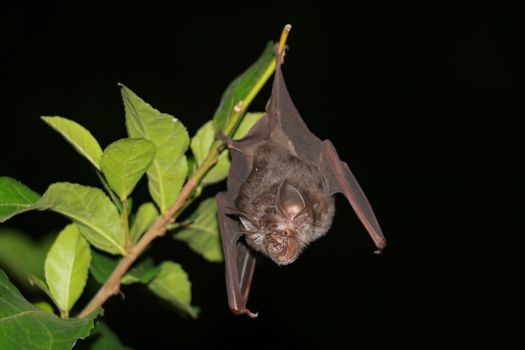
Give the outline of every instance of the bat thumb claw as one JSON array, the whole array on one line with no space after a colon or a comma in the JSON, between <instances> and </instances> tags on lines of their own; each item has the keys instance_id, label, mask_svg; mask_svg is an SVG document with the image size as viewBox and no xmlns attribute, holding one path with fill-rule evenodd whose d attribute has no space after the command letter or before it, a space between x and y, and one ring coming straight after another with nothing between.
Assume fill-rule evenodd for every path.
<instances>
[{"instance_id":1,"label":"bat thumb claw","mask_svg":"<svg viewBox=\"0 0 525 350\"><path fill-rule=\"evenodd\" d=\"M374 254L379 255L382 253L383 249L384 248L381 248L376 250L375 249Z\"/></svg>"}]
</instances>

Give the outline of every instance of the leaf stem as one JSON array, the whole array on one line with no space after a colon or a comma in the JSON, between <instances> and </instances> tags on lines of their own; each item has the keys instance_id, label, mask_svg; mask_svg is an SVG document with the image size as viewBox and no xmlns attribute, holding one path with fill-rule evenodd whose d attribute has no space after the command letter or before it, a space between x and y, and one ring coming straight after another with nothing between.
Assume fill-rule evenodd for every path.
<instances>
[{"instance_id":1,"label":"leaf stem","mask_svg":"<svg viewBox=\"0 0 525 350\"><path fill-rule=\"evenodd\" d=\"M120 212L124 211L123 210L121 201L119 199L112 190L104 177L104 175L98 170L96 170L96 173L99 179L103 185L106 191L109 195L111 199L119 211Z\"/></svg>"},{"instance_id":2,"label":"leaf stem","mask_svg":"<svg viewBox=\"0 0 525 350\"><path fill-rule=\"evenodd\" d=\"M110 276L99 290L79 314L78 317L85 317L95 311L105 303L111 296L119 293L120 289L120 281L124 275L148 245L156 238L164 235L167 231L169 225L173 224L178 216L182 211L187 201L195 190L204 176L216 163L223 144L221 140L217 139L212 146L207 156L200 166L187 181L181 191L175 203L168 209L164 215L160 215L157 219L136 244L130 248L128 254L122 258L117 266ZM245 99L239 102L234 109L235 113L223 130L224 135L231 135L249 105L275 70L275 60L272 60L259 80L250 91ZM285 44L291 25L284 26L279 45L279 54L281 54Z\"/></svg>"},{"instance_id":3,"label":"leaf stem","mask_svg":"<svg viewBox=\"0 0 525 350\"><path fill-rule=\"evenodd\" d=\"M120 201L122 202L121 219L121 224L124 231L125 245L126 250L130 250L129 249L131 245L132 244L130 240L129 227L128 206L128 198L124 198Z\"/></svg>"}]
</instances>

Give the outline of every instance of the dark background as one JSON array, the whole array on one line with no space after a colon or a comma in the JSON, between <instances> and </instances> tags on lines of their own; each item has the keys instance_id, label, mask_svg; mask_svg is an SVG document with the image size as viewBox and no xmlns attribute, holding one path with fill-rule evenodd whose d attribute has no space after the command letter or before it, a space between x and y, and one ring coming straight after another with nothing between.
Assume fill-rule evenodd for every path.
<instances>
[{"instance_id":1,"label":"dark background","mask_svg":"<svg viewBox=\"0 0 525 350\"><path fill-rule=\"evenodd\" d=\"M107 302L105 319L126 345L136 348L313 348L343 346L356 349L380 348L483 348L500 349L523 348L524 289L523 228L523 165L525 50L525 9L521 2L488 6L432 1L403 1L396 4L356 1L340 6L327 2L317 5L271 2L238 4L154 5L145 1L109 1L104 4L69 5L50 0L42 4L7 1L0 10L1 108L0 141L1 157L0 174L15 177L41 194L51 182L66 181L97 185L96 176L87 163L53 131L37 118L41 115L61 115L75 120L92 132L103 147L125 135L124 116L117 83L124 83L156 108L180 118L192 134L211 117L227 84L255 60L269 39L277 39L284 24L293 24L284 72L291 95L310 128L322 138L330 138L354 172L373 205L390 244L381 256L372 255L372 242L346 202L338 197L334 226L327 236L307 249L297 262L283 269L261 258L255 276L250 305L261 316L255 320L232 315L227 307L222 264L210 264L167 236L152 246L158 262L168 258L182 263L193 283L194 304L203 308L199 321L185 319L137 285L125 288L126 301L116 297ZM67 222L56 214L31 212L7 223L39 237ZM267 86L251 108L262 110L270 92ZM142 182L137 201L148 198ZM209 190L209 196L224 188L223 183Z\"/></svg>"}]
</instances>

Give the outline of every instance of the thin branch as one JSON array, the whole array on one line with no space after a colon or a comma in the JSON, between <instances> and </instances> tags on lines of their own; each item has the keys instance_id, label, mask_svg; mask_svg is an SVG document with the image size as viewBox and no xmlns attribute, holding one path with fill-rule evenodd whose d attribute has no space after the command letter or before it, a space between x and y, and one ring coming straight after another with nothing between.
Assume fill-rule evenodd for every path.
<instances>
[{"instance_id":1,"label":"thin branch","mask_svg":"<svg viewBox=\"0 0 525 350\"><path fill-rule=\"evenodd\" d=\"M137 243L136 245L132 247L127 256L124 256L108 279L100 289L79 314L78 317L86 317L98 308L103 305L108 298L119 293L120 289L120 280L148 245L156 238L165 234L168 225L175 220L174 214L183 206L186 199L194 189L198 182L192 177L187 181L180 194L176 202L167 212L165 216L160 215L153 224Z\"/></svg>"},{"instance_id":2,"label":"thin branch","mask_svg":"<svg viewBox=\"0 0 525 350\"><path fill-rule=\"evenodd\" d=\"M110 297L119 293L121 279L144 250L155 238L162 236L166 233L169 225L174 223L177 217L182 211L187 201L204 176L216 163L223 144L222 140L217 139L214 143L207 156L201 165L188 180L182 189L174 205L169 208L165 215L161 215L157 219L147 231L122 259L110 276L99 290L79 314L78 317L86 317L104 304ZM275 59L271 63L267 68L262 76L243 101L239 101L237 105L243 107L235 112L228 124L224 128L224 135L230 135L234 131L237 124L251 102L271 75L275 69ZM286 25L283 30L279 45L279 54L281 54L291 27L290 25Z\"/></svg>"}]
</instances>

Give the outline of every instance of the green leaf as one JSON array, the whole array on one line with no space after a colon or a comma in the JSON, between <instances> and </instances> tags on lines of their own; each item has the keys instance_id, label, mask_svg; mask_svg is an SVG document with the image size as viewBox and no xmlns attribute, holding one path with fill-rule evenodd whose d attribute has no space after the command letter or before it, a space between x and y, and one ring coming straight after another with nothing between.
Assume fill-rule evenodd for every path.
<instances>
[{"instance_id":1,"label":"green leaf","mask_svg":"<svg viewBox=\"0 0 525 350\"><path fill-rule=\"evenodd\" d=\"M195 160L198 166L200 166L208 154L215 139L216 133L211 120L202 126L191 140L191 149ZM202 180L202 186L219 182L225 179L228 175L230 164L229 156L227 151L223 151L219 156L217 162L207 173ZM262 117L264 113L247 113L243 118L233 137L234 140L238 140L246 135L254 124Z\"/></svg>"},{"instance_id":2,"label":"green leaf","mask_svg":"<svg viewBox=\"0 0 525 350\"><path fill-rule=\"evenodd\" d=\"M234 134L233 138L234 140L238 140L244 137L249 132L256 122L260 120L264 115L264 113L262 112L256 112L252 113L246 113L243 117L241 122L237 128Z\"/></svg>"},{"instance_id":3,"label":"green leaf","mask_svg":"<svg viewBox=\"0 0 525 350\"><path fill-rule=\"evenodd\" d=\"M230 167L230 163L229 156L227 151L223 151L219 156L217 162L206 174L202 180L202 185L207 185L219 182L225 179L228 175Z\"/></svg>"},{"instance_id":4,"label":"green leaf","mask_svg":"<svg viewBox=\"0 0 525 350\"><path fill-rule=\"evenodd\" d=\"M37 287L49 297L56 304L52 295L47 285L43 280L39 278L34 275L29 275L28 279L30 284Z\"/></svg>"},{"instance_id":5,"label":"green leaf","mask_svg":"<svg viewBox=\"0 0 525 350\"><path fill-rule=\"evenodd\" d=\"M108 327L106 323L100 322L95 328L91 335L86 341L90 343L89 350L127 350L131 349L123 345L115 333Z\"/></svg>"},{"instance_id":6,"label":"green leaf","mask_svg":"<svg viewBox=\"0 0 525 350\"><path fill-rule=\"evenodd\" d=\"M119 140L111 144L105 149L101 159L101 168L112 189L123 199L127 198L150 165L154 158L155 152L155 145L149 140L138 138L128 138Z\"/></svg>"},{"instance_id":7,"label":"green leaf","mask_svg":"<svg viewBox=\"0 0 525 350\"><path fill-rule=\"evenodd\" d=\"M41 196L20 182L10 177L2 176L4 177L0 177L0 223L4 222L13 216L31 209L34 203L38 201Z\"/></svg>"},{"instance_id":8,"label":"green leaf","mask_svg":"<svg viewBox=\"0 0 525 350\"><path fill-rule=\"evenodd\" d=\"M158 275L148 284L149 289L158 296L168 301L179 309L189 314L191 317L196 318L197 314L196 310L191 305L191 284L186 273L179 264L169 261L161 263Z\"/></svg>"},{"instance_id":9,"label":"green leaf","mask_svg":"<svg viewBox=\"0 0 525 350\"><path fill-rule=\"evenodd\" d=\"M158 273L159 269L154 266L153 258L147 257L138 261L121 280L122 284L127 285L139 282L145 284L149 283ZM90 268L90 272L97 282L101 284L105 283L118 264L120 259L93 250L92 253L92 260Z\"/></svg>"},{"instance_id":10,"label":"green leaf","mask_svg":"<svg viewBox=\"0 0 525 350\"><path fill-rule=\"evenodd\" d=\"M129 197L127 203L127 214L129 217L132 213L133 209L133 198L131 197Z\"/></svg>"},{"instance_id":11,"label":"green leaf","mask_svg":"<svg viewBox=\"0 0 525 350\"><path fill-rule=\"evenodd\" d=\"M191 249L204 257L207 261L218 262L223 260L217 217L217 207L215 198L208 198L202 202L199 206L185 222L173 238L186 242Z\"/></svg>"},{"instance_id":12,"label":"green leaf","mask_svg":"<svg viewBox=\"0 0 525 350\"><path fill-rule=\"evenodd\" d=\"M76 318L62 319L38 308L27 301L9 280L4 272L0 270L0 349L20 349L43 350L68 350L72 348L78 339L83 339L89 335L94 326L94 320L100 313L95 312L85 318Z\"/></svg>"},{"instance_id":13,"label":"green leaf","mask_svg":"<svg viewBox=\"0 0 525 350\"><path fill-rule=\"evenodd\" d=\"M199 129L191 140L190 145L195 160L198 166L200 166L208 154L215 139L216 133L212 121L208 121Z\"/></svg>"},{"instance_id":14,"label":"green leaf","mask_svg":"<svg viewBox=\"0 0 525 350\"><path fill-rule=\"evenodd\" d=\"M196 132L195 136L191 139L190 146L197 166L200 166L207 156L215 139L216 133L212 121L208 121ZM217 162L204 177L202 181L203 185L215 183L220 181L226 178L229 170L230 163L227 151L223 151L219 156Z\"/></svg>"},{"instance_id":15,"label":"green leaf","mask_svg":"<svg viewBox=\"0 0 525 350\"><path fill-rule=\"evenodd\" d=\"M120 258L116 256L106 254L93 249L91 252L92 258L89 271L98 283L104 284L111 274L119 262Z\"/></svg>"},{"instance_id":16,"label":"green leaf","mask_svg":"<svg viewBox=\"0 0 525 350\"><path fill-rule=\"evenodd\" d=\"M138 210L135 220L130 231L130 239L133 244L137 242L141 236L155 221L159 215L158 211L153 203L148 202L141 205Z\"/></svg>"},{"instance_id":17,"label":"green leaf","mask_svg":"<svg viewBox=\"0 0 525 350\"><path fill-rule=\"evenodd\" d=\"M221 130L232 116L235 105L244 100L249 92L260 78L273 59L273 44L270 42L255 63L233 81L230 84L222 96L219 106L214 115L213 122L215 130Z\"/></svg>"},{"instance_id":18,"label":"green leaf","mask_svg":"<svg viewBox=\"0 0 525 350\"><path fill-rule=\"evenodd\" d=\"M109 253L125 255L124 242L124 234L120 224L120 220L118 212L116 208L107 196L100 189L71 183L55 183L50 186L39 201L35 205L37 209L44 210L48 209L62 214L70 218L77 224L80 231L89 242L96 247Z\"/></svg>"},{"instance_id":19,"label":"green leaf","mask_svg":"<svg viewBox=\"0 0 525 350\"><path fill-rule=\"evenodd\" d=\"M79 231L75 224L70 224L61 231L48 253L45 263L45 274L48 287L58 308L64 312L69 312L82 293L87 280L91 257L89 244Z\"/></svg>"},{"instance_id":20,"label":"green leaf","mask_svg":"<svg viewBox=\"0 0 525 350\"><path fill-rule=\"evenodd\" d=\"M170 206L176 201L188 172L188 164L184 154L188 148L189 138L187 131L179 120L168 114L161 113L145 102L129 89L121 84L121 92L125 106L127 131L129 136L133 138L144 138L154 143L157 151L153 162L147 171L149 191L153 199L160 209L161 213L165 213Z\"/></svg>"},{"instance_id":21,"label":"green leaf","mask_svg":"<svg viewBox=\"0 0 525 350\"><path fill-rule=\"evenodd\" d=\"M28 285L28 276L32 274L42 279L44 278L44 271L43 266L47 252L53 241L54 236L50 235L46 236L38 242L34 242L29 236L17 230L9 228L2 228L0 231L0 264L10 271L13 277L23 284Z\"/></svg>"},{"instance_id":22,"label":"green leaf","mask_svg":"<svg viewBox=\"0 0 525 350\"><path fill-rule=\"evenodd\" d=\"M158 275L160 268L155 266L152 258L149 257L144 259L139 262L122 278L121 283L125 285L136 283L141 283L145 284L149 283L152 279Z\"/></svg>"},{"instance_id":23,"label":"green leaf","mask_svg":"<svg viewBox=\"0 0 525 350\"><path fill-rule=\"evenodd\" d=\"M102 154L102 150L97 141L89 131L79 124L71 120L62 117L54 116L56 117L44 116L40 118L58 132L83 156L95 166L100 171L100 161Z\"/></svg>"},{"instance_id":24,"label":"green leaf","mask_svg":"<svg viewBox=\"0 0 525 350\"><path fill-rule=\"evenodd\" d=\"M54 310L52 306L48 303L44 301L39 301L32 304L41 310L47 312L51 314L54 314Z\"/></svg>"}]
</instances>

